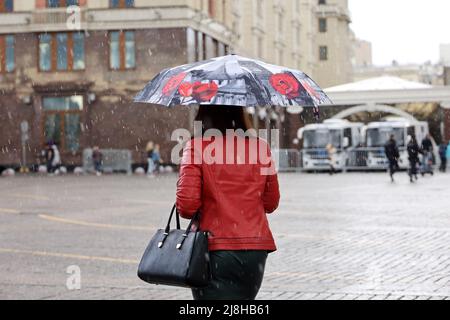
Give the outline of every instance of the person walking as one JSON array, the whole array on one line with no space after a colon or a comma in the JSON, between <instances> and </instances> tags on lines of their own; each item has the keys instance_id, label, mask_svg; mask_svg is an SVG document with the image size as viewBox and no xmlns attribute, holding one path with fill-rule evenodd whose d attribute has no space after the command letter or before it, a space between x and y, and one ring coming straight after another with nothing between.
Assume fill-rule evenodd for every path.
<instances>
[{"instance_id":1,"label":"person walking","mask_svg":"<svg viewBox=\"0 0 450 320\"><path fill-rule=\"evenodd\" d=\"M394 175L398 167L399 152L396 141L394 135L390 135L389 139L386 143L384 147L386 156L389 162L389 172L391 179L392 182L394 182Z\"/></svg>"},{"instance_id":2,"label":"person walking","mask_svg":"<svg viewBox=\"0 0 450 320\"><path fill-rule=\"evenodd\" d=\"M219 299L236 300L251 300L255 299L262 283L266 261L269 253L277 250L269 225L266 214L273 213L278 207L280 196L278 180L268 145L264 140L235 133L226 132L226 129L241 129L245 131L251 127L242 107L210 106L200 106L196 121L202 121L203 132L215 128L223 135L212 137L196 137L186 143L182 157L176 195L176 206L181 216L188 219L192 218L196 212L200 212L199 229L209 232L209 244L212 279L208 287L192 289L194 300L215 300ZM215 148L211 151L213 140ZM251 161L252 157L258 161Z\"/></svg>"},{"instance_id":3,"label":"person walking","mask_svg":"<svg viewBox=\"0 0 450 320\"><path fill-rule=\"evenodd\" d=\"M446 172L447 164L447 150L449 147L450 146L443 141L440 145L439 148L439 154L441 162L440 165L440 171L445 173Z\"/></svg>"},{"instance_id":4,"label":"person walking","mask_svg":"<svg viewBox=\"0 0 450 320\"><path fill-rule=\"evenodd\" d=\"M56 143L53 143L51 147L53 150L54 156L52 162L52 167L53 173L59 174L60 172L59 168L61 167L61 158L60 153L58 147Z\"/></svg>"},{"instance_id":5,"label":"person walking","mask_svg":"<svg viewBox=\"0 0 450 320\"><path fill-rule=\"evenodd\" d=\"M154 166L154 172L155 172L159 173L160 169L161 162L160 149L160 145L158 144L156 144L153 150L151 158L152 158Z\"/></svg>"},{"instance_id":6,"label":"person walking","mask_svg":"<svg viewBox=\"0 0 450 320\"><path fill-rule=\"evenodd\" d=\"M422 175L424 175L427 173L433 175L434 154L433 151L434 151L433 146L432 140L430 134L427 134L425 138L422 141L421 145L422 155L423 153L422 162Z\"/></svg>"},{"instance_id":7,"label":"person walking","mask_svg":"<svg viewBox=\"0 0 450 320\"><path fill-rule=\"evenodd\" d=\"M93 148L92 155L93 162L95 171L97 176L100 176L102 173L102 164L103 156L98 146L94 146Z\"/></svg>"},{"instance_id":8,"label":"person walking","mask_svg":"<svg viewBox=\"0 0 450 320\"><path fill-rule=\"evenodd\" d=\"M46 146L45 148L44 155L46 163L47 171L48 174L52 174L53 172L53 161L55 157L54 149L52 148L53 144L53 142L51 141L49 141Z\"/></svg>"},{"instance_id":9,"label":"person walking","mask_svg":"<svg viewBox=\"0 0 450 320\"><path fill-rule=\"evenodd\" d=\"M154 145L153 141L149 141L147 144L146 148L147 160L148 165L147 170L147 176L152 177L154 173L155 167L153 159L153 155Z\"/></svg>"},{"instance_id":10,"label":"person walking","mask_svg":"<svg viewBox=\"0 0 450 320\"><path fill-rule=\"evenodd\" d=\"M331 144L327 144L326 148L329 162L330 170L330 175L332 175L336 173L335 165L336 161L335 157L336 153L336 148Z\"/></svg>"},{"instance_id":11,"label":"person walking","mask_svg":"<svg viewBox=\"0 0 450 320\"><path fill-rule=\"evenodd\" d=\"M420 148L414 135L412 136L411 136L407 145L407 149L409 164L409 169L408 173L410 178L410 182L413 183L415 178L416 181L418 179L417 174L417 167L419 163L419 154L422 152Z\"/></svg>"}]
</instances>

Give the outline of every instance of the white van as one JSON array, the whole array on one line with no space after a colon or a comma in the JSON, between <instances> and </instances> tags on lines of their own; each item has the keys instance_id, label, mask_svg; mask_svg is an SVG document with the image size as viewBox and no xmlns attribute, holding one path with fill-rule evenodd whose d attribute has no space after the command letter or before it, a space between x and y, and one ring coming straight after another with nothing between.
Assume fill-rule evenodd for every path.
<instances>
[{"instance_id":1,"label":"white van","mask_svg":"<svg viewBox=\"0 0 450 320\"><path fill-rule=\"evenodd\" d=\"M415 135L419 144L429 131L428 122L413 122L403 118L391 117L384 121L372 122L363 127L362 134L366 146L368 151L367 158L367 169L386 169L388 166L388 161L385 154L384 147L389 138L393 133L399 149L400 157L398 162L400 169L407 169L409 165L407 150L406 151L408 135L409 136Z\"/></svg>"},{"instance_id":2,"label":"white van","mask_svg":"<svg viewBox=\"0 0 450 320\"><path fill-rule=\"evenodd\" d=\"M336 170L342 170L346 167L347 156L346 151L353 149L360 145L361 141L361 135L362 123L353 123L346 120L334 119L329 119L320 124L310 124L298 130L298 138L303 140L303 147L301 151L302 159L302 167L304 171L322 171L330 169L330 162L326 148L327 144L332 144L336 150L334 157L334 166Z\"/></svg>"}]
</instances>

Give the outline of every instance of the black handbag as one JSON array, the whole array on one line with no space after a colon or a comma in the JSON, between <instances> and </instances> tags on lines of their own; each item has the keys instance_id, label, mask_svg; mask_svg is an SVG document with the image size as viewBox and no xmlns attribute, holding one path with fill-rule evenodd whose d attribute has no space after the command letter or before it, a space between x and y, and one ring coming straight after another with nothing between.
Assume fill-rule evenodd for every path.
<instances>
[{"instance_id":1,"label":"black handbag","mask_svg":"<svg viewBox=\"0 0 450 320\"><path fill-rule=\"evenodd\" d=\"M192 231L192 226L195 221L199 222L199 213L197 212L191 220L186 230L181 230L179 214L174 205L171 211L166 228L158 230L151 240L144 253L138 268L138 277L142 280L149 283L195 288L205 287L210 283L211 277L208 247L208 232L198 230ZM176 220L177 228L173 230L169 229L174 211L176 214Z\"/></svg>"}]
</instances>

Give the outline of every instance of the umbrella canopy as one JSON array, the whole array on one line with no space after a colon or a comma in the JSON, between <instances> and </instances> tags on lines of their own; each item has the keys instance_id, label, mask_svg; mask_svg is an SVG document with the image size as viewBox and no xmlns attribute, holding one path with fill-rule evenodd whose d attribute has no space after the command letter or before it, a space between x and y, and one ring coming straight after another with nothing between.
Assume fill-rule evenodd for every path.
<instances>
[{"instance_id":1,"label":"umbrella canopy","mask_svg":"<svg viewBox=\"0 0 450 320\"><path fill-rule=\"evenodd\" d=\"M146 86L135 98L135 102L139 102L163 105L167 107L181 105L224 105L250 107L261 106L278 106L287 107L291 106L312 107L317 116L319 104L331 104L331 100L314 81L301 71L290 69L285 67L268 64L264 62L235 55L225 56L163 70L152 80Z\"/></svg>"}]
</instances>

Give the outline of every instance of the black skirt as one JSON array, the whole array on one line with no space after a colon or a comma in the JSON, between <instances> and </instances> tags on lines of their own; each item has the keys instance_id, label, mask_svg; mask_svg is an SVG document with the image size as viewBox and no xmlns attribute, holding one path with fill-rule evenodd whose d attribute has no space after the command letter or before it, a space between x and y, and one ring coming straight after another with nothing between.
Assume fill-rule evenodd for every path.
<instances>
[{"instance_id":1,"label":"black skirt","mask_svg":"<svg viewBox=\"0 0 450 320\"><path fill-rule=\"evenodd\" d=\"M195 300L255 300L262 283L266 260L268 255L267 251L249 250L242 250L240 251L214 251L210 252L210 257L212 277L211 283L208 287L199 289L192 289L193 296Z\"/></svg>"}]
</instances>

